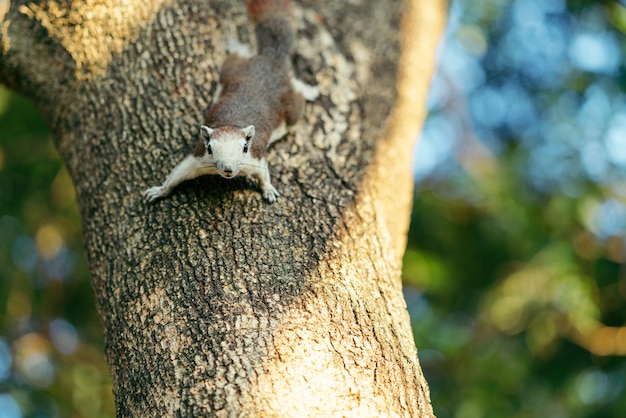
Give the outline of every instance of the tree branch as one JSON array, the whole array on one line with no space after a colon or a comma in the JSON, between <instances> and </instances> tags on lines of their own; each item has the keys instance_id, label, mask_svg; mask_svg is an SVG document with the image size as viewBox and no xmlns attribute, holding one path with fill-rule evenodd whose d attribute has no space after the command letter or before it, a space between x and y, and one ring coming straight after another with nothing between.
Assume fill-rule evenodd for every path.
<instances>
[{"instance_id":1,"label":"tree branch","mask_svg":"<svg viewBox=\"0 0 626 418\"><path fill-rule=\"evenodd\" d=\"M251 181L204 177L180 186L169 198L149 207L142 201L141 190L163 179L169 170L188 153L214 92L228 37L254 42L242 5L231 1L64 1L13 3L0 32L0 80L34 99L55 133L59 149L75 182L95 295L105 330L106 354L111 368L118 415L253 416L379 416L381 412L406 416L432 416L427 386L421 374L401 289L399 263L405 243L411 197L410 148L423 115L426 90L433 64L436 38L443 25L443 1L404 3L400 1L303 2L293 7L298 36L295 70L300 79L318 85L322 97L307 107L305 118L282 140L269 152L270 169L281 196L273 206L263 202ZM400 99L390 120L396 96L398 61L407 67L400 72ZM403 39L397 31L406 10ZM400 62L400 43L407 51Z\"/></svg>"}]
</instances>

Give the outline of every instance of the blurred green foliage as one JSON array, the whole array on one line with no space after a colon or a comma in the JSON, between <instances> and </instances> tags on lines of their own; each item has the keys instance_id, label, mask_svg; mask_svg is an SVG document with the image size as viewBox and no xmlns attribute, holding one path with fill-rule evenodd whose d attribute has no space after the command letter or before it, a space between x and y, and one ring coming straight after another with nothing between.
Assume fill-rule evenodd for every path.
<instances>
[{"instance_id":1,"label":"blurred green foliage","mask_svg":"<svg viewBox=\"0 0 626 418\"><path fill-rule=\"evenodd\" d=\"M422 365L429 382L435 412L439 418L562 417L622 417L626 408L626 307L625 238L626 218L626 101L623 57L626 9L620 1L466 0L453 2L440 70L429 103L431 112L416 154L416 198L404 268L406 297ZM108 417L114 415L111 385L103 354L102 331L96 313L82 248L81 228L70 178L56 153L47 128L29 101L0 88L0 412L1 417Z\"/></svg>"},{"instance_id":2,"label":"blurred green foliage","mask_svg":"<svg viewBox=\"0 0 626 418\"><path fill-rule=\"evenodd\" d=\"M626 269L626 121L625 68L623 59L626 6L618 1L469 0L453 2L439 69L429 100L430 112L416 155L416 198L404 268L406 296L422 365L430 385L434 409L438 417L623 417L626 410Z\"/></svg>"},{"instance_id":3,"label":"blurred green foliage","mask_svg":"<svg viewBox=\"0 0 626 418\"><path fill-rule=\"evenodd\" d=\"M25 99L9 92L0 86L0 409L2 418L25 417L114 417L112 393L108 369L104 360L102 330L97 315L82 246L81 226L71 181L56 152L49 132L33 105Z\"/></svg>"}]
</instances>

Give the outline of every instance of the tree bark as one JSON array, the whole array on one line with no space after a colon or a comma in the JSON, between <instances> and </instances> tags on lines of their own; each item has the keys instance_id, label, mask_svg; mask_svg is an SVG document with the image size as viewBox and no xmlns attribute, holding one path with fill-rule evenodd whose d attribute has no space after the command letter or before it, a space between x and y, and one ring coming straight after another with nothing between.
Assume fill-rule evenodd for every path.
<instances>
[{"instance_id":1,"label":"tree bark","mask_svg":"<svg viewBox=\"0 0 626 418\"><path fill-rule=\"evenodd\" d=\"M282 195L274 205L264 202L254 183L244 179L226 180L211 175L183 184L168 198L150 206L142 200L142 189L160 183L195 143L203 117L215 90L228 38L255 42L242 5L238 1L152 0L41 0L13 2L0 27L0 81L32 98L55 133L56 144L73 178L81 213L92 283L104 329L118 416L236 416L321 417L433 416L428 389L420 368L401 288L400 271L412 198L411 149L424 115L427 86L433 69L435 47L444 22L446 1L304 1L293 4L298 37L294 66L298 77L319 87L321 95L287 137L274 145L268 156L273 182Z\"/></svg>"}]
</instances>

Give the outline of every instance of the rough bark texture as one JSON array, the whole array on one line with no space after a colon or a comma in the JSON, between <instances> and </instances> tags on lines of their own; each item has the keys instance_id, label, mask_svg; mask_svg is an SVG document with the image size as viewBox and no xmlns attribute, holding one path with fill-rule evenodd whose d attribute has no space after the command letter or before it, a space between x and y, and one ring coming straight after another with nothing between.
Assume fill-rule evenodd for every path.
<instances>
[{"instance_id":1,"label":"rough bark texture","mask_svg":"<svg viewBox=\"0 0 626 418\"><path fill-rule=\"evenodd\" d=\"M300 79L319 86L321 98L307 106L305 119L268 153L274 184L283 195L272 205L265 203L251 181L204 177L180 186L170 198L149 206L142 201L142 189L161 182L172 167L190 151L215 88L228 37L254 43L242 4L234 1L152 0L43 0L14 2L0 27L0 81L32 98L55 132L57 144L74 180L82 216L92 282L104 328L118 416L233 416L322 417L432 416L427 385L420 369L400 283L400 262L405 243L411 199L410 152L423 116L426 90L434 62L434 48L445 17L445 1L304 1L293 5L298 35L295 69Z\"/></svg>"}]
</instances>

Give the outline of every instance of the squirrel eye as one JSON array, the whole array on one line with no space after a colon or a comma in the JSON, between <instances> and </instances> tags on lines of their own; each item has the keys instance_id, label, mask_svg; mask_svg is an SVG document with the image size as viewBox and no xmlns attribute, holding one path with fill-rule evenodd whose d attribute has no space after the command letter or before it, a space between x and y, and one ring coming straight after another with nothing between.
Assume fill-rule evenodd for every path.
<instances>
[{"instance_id":1,"label":"squirrel eye","mask_svg":"<svg viewBox=\"0 0 626 418\"><path fill-rule=\"evenodd\" d=\"M207 148L206 146L208 154L211 155L212 153L212 149L210 145L207 145Z\"/></svg>"},{"instance_id":2,"label":"squirrel eye","mask_svg":"<svg viewBox=\"0 0 626 418\"><path fill-rule=\"evenodd\" d=\"M244 144L243 151L245 153L249 152L248 151L248 145L246 144Z\"/></svg>"}]
</instances>

